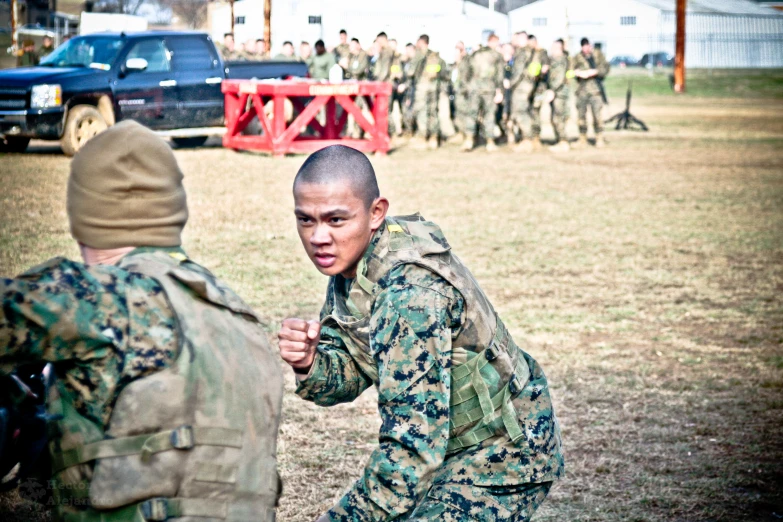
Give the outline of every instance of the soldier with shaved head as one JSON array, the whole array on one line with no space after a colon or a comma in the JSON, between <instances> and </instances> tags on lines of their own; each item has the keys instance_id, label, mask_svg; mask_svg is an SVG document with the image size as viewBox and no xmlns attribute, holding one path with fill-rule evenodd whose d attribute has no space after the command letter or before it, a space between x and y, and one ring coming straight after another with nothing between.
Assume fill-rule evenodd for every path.
<instances>
[{"instance_id":1,"label":"soldier with shaved head","mask_svg":"<svg viewBox=\"0 0 783 522\"><path fill-rule=\"evenodd\" d=\"M545 498L553 483L564 471L559 428L552 407L546 377L534 358L519 348L469 270L453 252L440 227L418 215L389 217L389 201L381 195L372 165L363 153L337 144L312 154L301 167L293 183L297 229L307 256L329 280L325 302L319 319L286 318L278 334L281 357L296 371L298 396L325 407L354 400L371 385L377 388L381 422L378 444L361 476L319 521L527 521Z\"/></svg>"}]
</instances>

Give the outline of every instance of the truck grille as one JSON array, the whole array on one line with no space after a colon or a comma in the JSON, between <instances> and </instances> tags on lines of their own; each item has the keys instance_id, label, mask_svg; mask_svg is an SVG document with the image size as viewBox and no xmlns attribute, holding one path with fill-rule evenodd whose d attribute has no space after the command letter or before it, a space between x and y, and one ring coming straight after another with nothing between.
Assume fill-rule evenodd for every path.
<instances>
[{"instance_id":1,"label":"truck grille","mask_svg":"<svg viewBox=\"0 0 783 522\"><path fill-rule=\"evenodd\" d=\"M0 110L19 109L24 109L27 104L27 90L14 88L0 87Z\"/></svg>"}]
</instances>

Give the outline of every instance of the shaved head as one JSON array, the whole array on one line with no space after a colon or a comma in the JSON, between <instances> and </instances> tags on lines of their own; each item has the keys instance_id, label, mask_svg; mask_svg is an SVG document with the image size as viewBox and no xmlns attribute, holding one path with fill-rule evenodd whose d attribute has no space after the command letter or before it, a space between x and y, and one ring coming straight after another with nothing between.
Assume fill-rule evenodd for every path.
<instances>
[{"instance_id":1,"label":"shaved head","mask_svg":"<svg viewBox=\"0 0 783 522\"><path fill-rule=\"evenodd\" d=\"M375 172L369 159L361 151L342 145L332 145L311 154L300 168L294 180L293 189L296 194L298 185L305 184L328 185L337 183L348 185L354 195L362 201L368 210L380 195Z\"/></svg>"}]
</instances>

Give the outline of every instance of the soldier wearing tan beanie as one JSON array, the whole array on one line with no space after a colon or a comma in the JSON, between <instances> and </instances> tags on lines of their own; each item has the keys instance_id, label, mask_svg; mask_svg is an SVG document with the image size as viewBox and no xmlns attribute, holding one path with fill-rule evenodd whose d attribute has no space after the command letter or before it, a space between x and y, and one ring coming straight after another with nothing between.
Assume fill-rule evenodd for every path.
<instances>
[{"instance_id":1,"label":"soldier wearing tan beanie","mask_svg":"<svg viewBox=\"0 0 783 522\"><path fill-rule=\"evenodd\" d=\"M258 316L235 292L181 249L181 233L188 216L182 173L167 143L136 122L124 121L91 139L73 159L67 205L73 238L79 242L84 263L56 256L15 278L0 278L0 386L8 370L25 365L49 363L56 378L46 396L46 411L54 412L45 423L20 423L19 438L48 451L52 474L44 477L53 495L39 500L53 509L53 519L86 522L180 519L273 522L280 489L275 458L283 388L282 374ZM18 451L7 480L23 481L40 455ZM220 476L242 480L215 480L215 469Z\"/></svg>"},{"instance_id":2,"label":"soldier wearing tan beanie","mask_svg":"<svg viewBox=\"0 0 783 522\"><path fill-rule=\"evenodd\" d=\"M114 249L123 247L142 246L172 247L181 245L181 232L187 222L188 214L186 196L182 183L183 175L168 144L150 130L131 120L118 123L86 143L72 161L67 194L67 208L72 235L80 244L96 249Z\"/></svg>"}]
</instances>

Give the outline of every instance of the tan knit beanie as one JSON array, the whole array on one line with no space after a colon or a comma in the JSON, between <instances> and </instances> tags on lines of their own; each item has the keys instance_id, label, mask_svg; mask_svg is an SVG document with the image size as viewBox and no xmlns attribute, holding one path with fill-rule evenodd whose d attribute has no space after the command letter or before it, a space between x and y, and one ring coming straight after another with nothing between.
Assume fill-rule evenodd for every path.
<instances>
[{"instance_id":1,"label":"tan knit beanie","mask_svg":"<svg viewBox=\"0 0 783 522\"><path fill-rule=\"evenodd\" d=\"M188 217L186 196L182 183L183 177L170 146L150 130L133 121L127 120L113 126L93 138L82 147L72 161L67 193L67 209L73 238L87 246L98 249L108 249L131 246L180 246L180 236Z\"/></svg>"}]
</instances>

